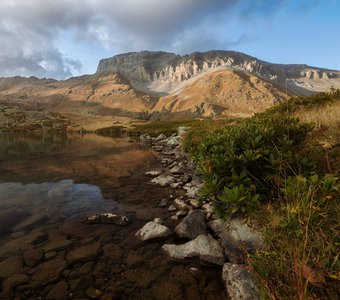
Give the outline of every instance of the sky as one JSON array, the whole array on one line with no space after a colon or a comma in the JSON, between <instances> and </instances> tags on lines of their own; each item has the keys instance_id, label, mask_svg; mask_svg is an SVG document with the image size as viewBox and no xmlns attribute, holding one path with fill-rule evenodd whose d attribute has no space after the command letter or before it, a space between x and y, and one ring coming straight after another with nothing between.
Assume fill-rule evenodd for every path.
<instances>
[{"instance_id":1,"label":"sky","mask_svg":"<svg viewBox=\"0 0 340 300\"><path fill-rule=\"evenodd\" d=\"M196 51L219 50L230 50L239 51L272 63L299 63L336 70L340 70L340 0L0 0L0 77L18 76L63 79L73 76L95 73L99 60L122 53L145 50L166 51L181 54L189 54Z\"/></svg>"}]
</instances>

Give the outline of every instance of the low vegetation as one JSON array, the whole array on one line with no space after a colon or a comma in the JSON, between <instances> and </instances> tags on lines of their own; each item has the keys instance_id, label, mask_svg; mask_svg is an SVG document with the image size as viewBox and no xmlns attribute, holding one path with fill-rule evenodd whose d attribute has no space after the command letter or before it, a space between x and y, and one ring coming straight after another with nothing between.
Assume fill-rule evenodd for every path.
<instances>
[{"instance_id":1,"label":"low vegetation","mask_svg":"<svg viewBox=\"0 0 340 300\"><path fill-rule=\"evenodd\" d=\"M185 150L191 153L205 181L202 197L211 199L217 213L224 218L246 213L256 219L266 239L267 247L249 258L249 262L261 285L261 299L336 299L340 288L340 263L339 259L340 241L340 207L338 195L339 184L336 177L339 170L339 110L340 90L333 90L328 93L321 93L308 98L295 97L238 124L203 130L195 128L188 133L184 144Z\"/></svg>"}]
</instances>

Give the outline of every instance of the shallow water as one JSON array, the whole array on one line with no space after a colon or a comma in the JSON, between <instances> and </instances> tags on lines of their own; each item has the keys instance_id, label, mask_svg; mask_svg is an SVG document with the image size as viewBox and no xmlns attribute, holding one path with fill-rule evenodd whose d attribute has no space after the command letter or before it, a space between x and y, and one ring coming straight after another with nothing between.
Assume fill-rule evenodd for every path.
<instances>
[{"instance_id":1,"label":"shallow water","mask_svg":"<svg viewBox=\"0 0 340 300\"><path fill-rule=\"evenodd\" d=\"M0 134L0 274L1 286L0 299L87 299L225 299L224 290L219 280L220 270L214 267L201 265L198 261L176 262L169 259L161 250L162 243L178 242L174 236L162 241L142 242L135 238L135 233L142 225L156 217L161 217L169 227L174 227L166 208L158 208L157 203L164 198L169 198L175 191L150 185L145 172L154 168L161 168L156 153L149 149L141 148L137 142L130 143L121 138L104 137L96 135ZM102 212L110 212L127 215L131 221L129 225L122 227L115 225L89 225L78 222L81 217Z\"/></svg>"}]
</instances>

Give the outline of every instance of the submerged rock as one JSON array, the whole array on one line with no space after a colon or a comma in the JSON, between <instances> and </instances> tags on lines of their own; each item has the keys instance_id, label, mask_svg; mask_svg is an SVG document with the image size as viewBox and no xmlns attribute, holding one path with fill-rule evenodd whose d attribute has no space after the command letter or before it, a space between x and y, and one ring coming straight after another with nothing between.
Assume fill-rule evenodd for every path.
<instances>
[{"instance_id":1,"label":"submerged rock","mask_svg":"<svg viewBox=\"0 0 340 300\"><path fill-rule=\"evenodd\" d=\"M229 263L225 263L223 267L222 276L223 280L228 292L230 299L233 300L239 299L246 300L256 300L260 298L258 298L256 285L251 275L247 269L246 265L241 265Z\"/></svg>"},{"instance_id":2,"label":"submerged rock","mask_svg":"<svg viewBox=\"0 0 340 300\"><path fill-rule=\"evenodd\" d=\"M98 255L100 249L100 245L98 241L97 243L90 245L86 245L71 251L66 257L67 262L72 265L81 262L89 261L90 260Z\"/></svg>"},{"instance_id":3,"label":"submerged rock","mask_svg":"<svg viewBox=\"0 0 340 300\"><path fill-rule=\"evenodd\" d=\"M95 224L112 224L119 225L121 226L126 225L129 223L129 219L127 216L123 216L111 213L105 213L101 214L98 214L86 217L82 219L81 220L82 223Z\"/></svg>"},{"instance_id":4,"label":"submerged rock","mask_svg":"<svg viewBox=\"0 0 340 300\"><path fill-rule=\"evenodd\" d=\"M171 257L177 259L184 259L188 258L197 257L197 256L204 261L220 265L224 265L224 259L223 250L219 243L209 235L205 235L201 234L195 239L184 244L179 245L171 244L166 244L162 247L165 252Z\"/></svg>"},{"instance_id":5,"label":"submerged rock","mask_svg":"<svg viewBox=\"0 0 340 300\"><path fill-rule=\"evenodd\" d=\"M170 229L165 226L160 224L158 220L154 219L156 220L149 222L143 226L140 230L137 231L135 235L144 241L151 239L165 237L171 234L171 233Z\"/></svg>"},{"instance_id":6,"label":"submerged rock","mask_svg":"<svg viewBox=\"0 0 340 300\"><path fill-rule=\"evenodd\" d=\"M193 210L189 212L189 213L175 229L175 231L180 237L193 239L202 234L206 234L206 228L205 217L203 211L199 210Z\"/></svg>"}]
</instances>

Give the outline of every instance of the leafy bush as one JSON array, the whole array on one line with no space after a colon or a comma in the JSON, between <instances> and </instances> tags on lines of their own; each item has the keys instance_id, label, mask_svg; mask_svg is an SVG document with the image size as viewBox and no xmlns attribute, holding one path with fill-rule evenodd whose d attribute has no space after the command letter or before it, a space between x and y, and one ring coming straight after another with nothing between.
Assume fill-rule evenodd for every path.
<instances>
[{"instance_id":1,"label":"leafy bush","mask_svg":"<svg viewBox=\"0 0 340 300\"><path fill-rule=\"evenodd\" d=\"M198 144L192 143L189 149L198 163L201 172L206 183L211 182L211 178L215 179L215 190L206 184L202 192L211 199L220 214L225 216L239 211L249 211L256 207L257 202L268 198L269 194L277 193L280 187L280 177L297 174L306 169L310 169L308 158L304 156L303 149L307 134L312 130L313 126L309 124L300 124L296 118L288 116L260 114L236 126L229 126L215 131Z\"/></svg>"}]
</instances>

